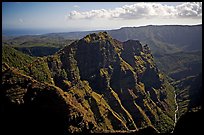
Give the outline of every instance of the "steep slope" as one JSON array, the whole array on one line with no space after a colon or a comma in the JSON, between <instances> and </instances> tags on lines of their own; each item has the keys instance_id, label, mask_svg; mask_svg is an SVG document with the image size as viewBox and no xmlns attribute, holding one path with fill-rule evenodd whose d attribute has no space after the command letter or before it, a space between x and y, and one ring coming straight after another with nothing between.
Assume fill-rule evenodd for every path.
<instances>
[{"instance_id":1,"label":"steep slope","mask_svg":"<svg viewBox=\"0 0 204 135\"><path fill-rule=\"evenodd\" d=\"M184 51L197 51L201 50L202 46L201 47L202 41L202 25L189 26L169 25L159 26L155 26L149 25L151 26L133 27L125 27L117 30L113 30L109 31L109 33L112 37L121 41L125 41L131 39L137 39L150 45L151 50L155 53L157 51L161 53L166 52L173 52L179 49L180 49Z\"/></svg>"},{"instance_id":2,"label":"steep slope","mask_svg":"<svg viewBox=\"0 0 204 135\"><path fill-rule=\"evenodd\" d=\"M20 52L9 46L2 46L2 63L6 63L10 66L11 66L21 69L25 68L26 65L30 63L34 60L34 58ZM4 70L4 66L2 66L2 71Z\"/></svg>"},{"instance_id":3,"label":"steep slope","mask_svg":"<svg viewBox=\"0 0 204 135\"><path fill-rule=\"evenodd\" d=\"M55 133L62 134L71 132L91 132L92 128L94 128L95 121L91 115L86 115L87 111L83 108L71 94L63 92L61 89L53 85L46 83L41 83L35 80L31 77L20 73L18 69L14 68L11 68L6 64L3 65L7 68L2 74L2 87L0 95L1 102L1 124L3 127L1 132L9 134L15 130L15 134L51 134Z\"/></svg>"},{"instance_id":4,"label":"steep slope","mask_svg":"<svg viewBox=\"0 0 204 135\"><path fill-rule=\"evenodd\" d=\"M18 74L6 65L2 78L6 85L7 86L13 86L9 88L4 87L0 94L5 98L7 97L4 91L8 92L12 96L16 99L15 94L11 94L19 91L16 89L12 89L12 87L23 87L24 91L19 93L23 93L30 92L25 84L24 79L19 83L15 83L21 76L37 81L39 88L35 89L31 86L31 92L40 89L40 91L48 91L46 87L53 87L54 91L59 91L59 97L63 99L62 102L76 102L76 107L78 110L71 111L74 113L78 112L76 118L80 117L80 122L74 123L75 118L72 122L65 119L65 132L81 132L85 130L91 132L120 132L124 131L128 132L141 130L147 127L153 127L148 130L154 129L157 132L171 132L174 127L174 111L176 107L174 100L174 89L169 83L163 74L157 68L150 50L147 45L143 45L138 41L132 40L124 42L119 42L108 35L107 32L101 32L97 34L95 33L88 35L81 39L62 49L57 53L51 56L38 58L31 63L27 65L24 71L18 71ZM46 107L47 101L41 101L41 97L38 97L39 101L36 106L41 108L41 105ZM51 95L45 94L46 98L56 97L56 94ZM88 126L83 126L88 120L91 122ZM52 106L55 107L56 105L49 104L47 109ZM21 97L20 101L24 101L24 96L19 96ZM61 105L61 100L60 100L55 103ZM70 95L68 100L65 95ZM9 102L12 102L12 98L9 98ZM84 116L81 121L80 115ZM67 112L62 111L65 116ZM16 73L19 77L15 77ZM59 109L67 109L63 107Z\"/></svg>"},{"instance_id":5,"label":"steep slope","mask_svg":"<svg viewBox=\"0 0 204 135\"><path fill-rule=\"evenodd\" d=\"M195 76L188 77L184 79L174 82L173 86L174 85L175 86L177 95L177 102L179 106L178 117L180 117L186 113L189 112L195 112L202 109L202 100L203 96L202 83L202 73L199 74Z\"/></svg>"},{"instance_id":6,"label":"steep slope","mask_svg":"<svg viewBox=\"0 0 204 135\"><path fill-rule=\"evenodd\" d=\"M201 51L197 51L195 52L180 52L171 54L157 55L155 57L155 61L159 69L165 73L172 78L176 80L184 79L185 78L189 76L193 76L202 72L202 53Z\"/></svg>"}]
</instances>

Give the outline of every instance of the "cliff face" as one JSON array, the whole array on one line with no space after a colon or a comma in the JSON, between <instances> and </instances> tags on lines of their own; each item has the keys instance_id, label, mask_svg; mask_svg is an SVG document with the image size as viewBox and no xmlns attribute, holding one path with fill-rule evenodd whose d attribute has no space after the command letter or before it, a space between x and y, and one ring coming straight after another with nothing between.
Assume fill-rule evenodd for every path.
<instances>
[{"instance_id":1,"label":"cliff face","mask_svg":"<svg viewBox=\"0 0 204 135\"><path fill-rule=\"evenodd\" d=\"M174 98L174 90L165 77L157 68L150 50L147 45L142 45L139 41L131 40L124 42L120 42L112 38L105 32L88 35L81 39L62 49L54 55L46 57L39 58L35 60L30 64L26 65L23 71L15 72L16 69L11 68L12 64L4 65L3 76L3 90L1 93L3 106L16 110L20 108L23 110L30 110L27 108L34 106L35 110L41 112L47 111L52 113L56 116L63 117L59 123L63 125L63 129L59 129L59 131L66 132L80 132L84 131L91 132L97 132L136 131L141 130L146 127L151 127L158 132L170 132L173 130L175 105ZM2 109L3 113L10 112L10 109ZM13 93L20 93L17 96ZM20 79L20 81L15 81ZM14 104L14 106L9 104Z\"/></svg>"},{"instance_id":2,"label":"cliff face","mask_svg":"<svg viewBox=\"0 0 204 135\"><path fill-rule=\"evenodd\" d=\"M53 85L46 83L42 83L36 80L29 76L19 73L20 71L17 69L8 67L8 65L5 65L6 68L4 72L3 70L2 77L1 104L1 113L3 125L6 128L1 128L7 133L13 132L14 129L16 133L24 134L37 133L35 134L48 133L58 133L60 134L72 132L78 132L82 131L86 132L90 132L96 122L93 119L93 117L88 117L87 112L75 98L71 94L63 92L63 90ZM13 130L4 130L9 128Z\"/></svg>"},{"instance_id":3,"label":"cliff face","mask_svg":"<svg viewBox=\"0 0 204 135\"><path fill-rule=\"evenodd\" d=\"M196 112L202 109L203 89L202 91L202 73L199 74L195 76L191 76L187 78L174 82L173 86L174 85L175 86L177 95L178 110L178 116L179 118L183 115L188 112Z\"/></svg>"}]
</instances>

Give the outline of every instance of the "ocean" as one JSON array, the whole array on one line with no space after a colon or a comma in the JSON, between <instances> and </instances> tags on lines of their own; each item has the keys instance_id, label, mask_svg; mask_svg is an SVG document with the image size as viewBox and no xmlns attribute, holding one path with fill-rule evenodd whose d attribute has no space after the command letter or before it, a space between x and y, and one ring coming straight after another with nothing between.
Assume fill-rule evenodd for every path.
<instances>
[{"instance_id":1,"label":"ocean","mask_svg":"<svg viewBox=\"0 0 204 135\"><path fill-rule=\"evenodd\" d=\"M56 32L56 29L55 31L51 30L43 30L33 29L35 30L27 29L14 29L10 30L2 30L2 35L7 36L16 36L31 35L38 35L50 33Z\"/></svg>"}]
</instances>

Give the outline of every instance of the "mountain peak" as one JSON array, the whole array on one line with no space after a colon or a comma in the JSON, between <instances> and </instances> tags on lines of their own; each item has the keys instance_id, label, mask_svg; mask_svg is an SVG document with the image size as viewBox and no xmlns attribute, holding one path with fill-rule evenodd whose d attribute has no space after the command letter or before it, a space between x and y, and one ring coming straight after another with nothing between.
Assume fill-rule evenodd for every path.
<instances>
[{"instance_id":1,"label":"mountain peak","mask_svg":"<svg viewBox=\"0 0 204 135\"><path fill-rule=\"evenodd\" d=\"M84 40L89 43L94 41L98 41L102 40L109 39L111 38L105 30L104 32L94 33L88 35L83 38L83 40Z\"/></svg>"},{"instance_id":2,"label":"mountain peak","mask_svg":"<svg viewBox=\"0 0 204 135\"><path fill-rule=\"evenodd\" d=\"M83 132L95 132L118 131L128 132L129 130L137 131L149 126L153 127L160 132L168 132L172 131L174 124L174 109L175 103L170 100L174 99L173 88L165 81L160 80L165 79L159 71L154 63L151 53L146 53L145 49L139 41L135 40L131 40L124 42L117 41L108 35L106 31L88 35L64 48L52 56L37 59L33 61L27 66L21 70L25 70L20 75L15 72L11 72L8 70L4 70L3 79L3 91L0 95L5 102L10 102L2 105L9 106L16 99L21 100L16 102L15 107L25 104L31 108L36 106L54 113L59 110L59 118L67 117L58 123L65 125L59 127L65 127L66 133ZM31 96L18 95L20 93L25 93L30 92ZM15 67L16 59L14 54L12 62ZM29 82L29 78L33 78L36 83ZM24 57L19 63L30 57ZM3 112L6 114L11 110L8 109ZM50 122L45 120L45 125L50 124ZM49 103L51 98L56 100L52 100L53 104ZM22 108L26 111L30 108ZM50 116L49 120L54 117ZM7 86L12 86L11 88Z\"/></svg>"},{"instance_id":3,"label":"mountain peak","mask_svg":"<svg viewBox=\"0 0 204 135\"><path fill-rule=\"evenodd\" d=\"M143 48L141 43L137 40L128 40L124 42L123 43L124 48L126 48L130 49L134 52L138 52L139 53L143 51Z\"/></svg>"}]
</instances>

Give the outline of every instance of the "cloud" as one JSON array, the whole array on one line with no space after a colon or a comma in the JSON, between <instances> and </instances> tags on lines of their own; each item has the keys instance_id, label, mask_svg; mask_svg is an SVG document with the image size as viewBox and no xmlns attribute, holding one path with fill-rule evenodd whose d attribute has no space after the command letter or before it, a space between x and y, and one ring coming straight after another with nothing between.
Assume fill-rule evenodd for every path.
<instances>
[{"instance_id":1,"label":"cloud","mask_svg":"<svg viewBox=\"0 0 204 135\"><path fill-rule=\"evenodd\" d=\"M77 5L72 6L75 8L81 8Z\"/></svg>"},{"instance_id":2,"label":"cloud","mask_svg":"<svg viewBox=\"0 0 204 135\"><path fill-rule=\"evenodd\" d=\"M183 17L202 17L202 2L189 2L187 3L186 3L179 5L176 7L178 12L178 16Z\"/></svg>"},{"instance_id":3,"label":"cloud","mask_svg":"<svg viewBox=\"0 0 204 135\"><path fill-rule=\"evenodd\" d=\"M104 9L92 10L84 12L76 11L72 11L70 12L66 15L68 19L86 19L105 18L109 18L107 19L113 18L128 19L151 18L155 17L164 18L190 18L188 17L195 18L201 18L202 16L202 2L190 2L179 4L181 5L173 6L163 5L159 3L153 3L147 2L149 3L139 2L141 3L137 3L130 5L124 5L124 6L113 9Z\"/></svg>"}]
</instances>

